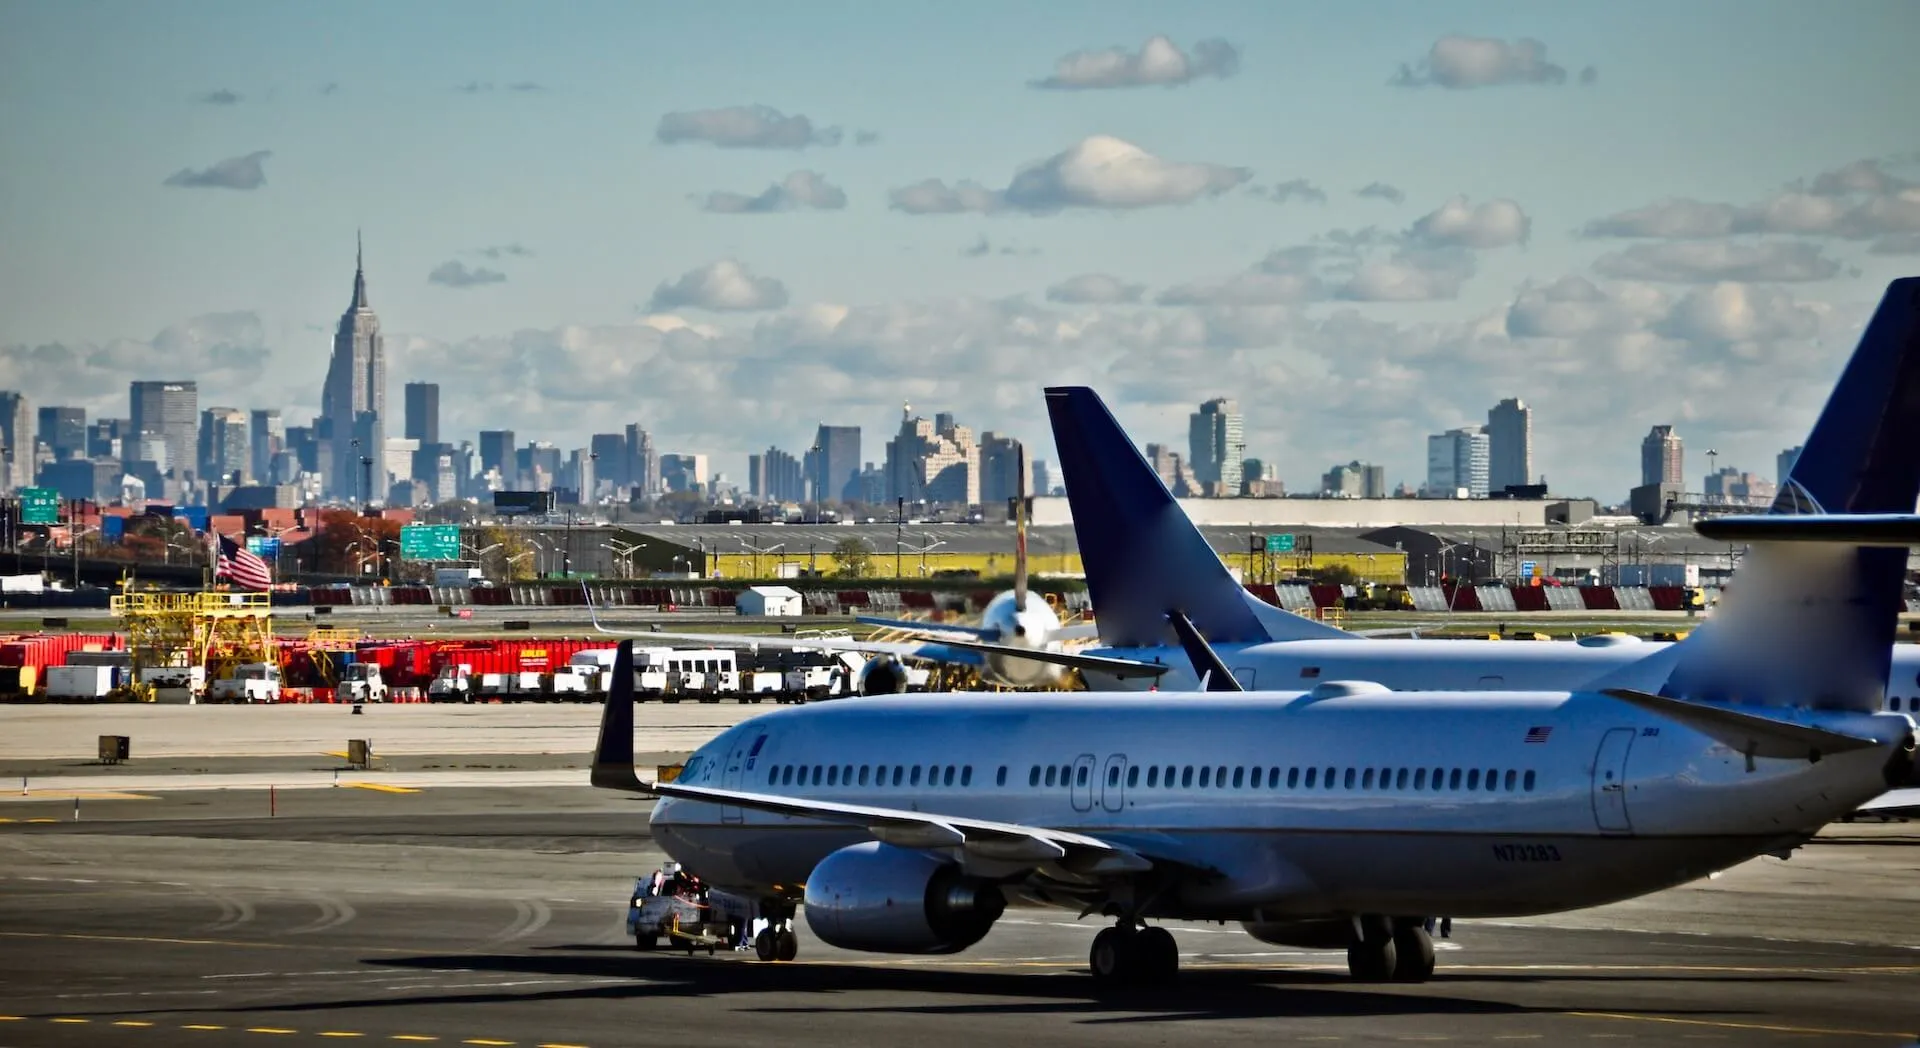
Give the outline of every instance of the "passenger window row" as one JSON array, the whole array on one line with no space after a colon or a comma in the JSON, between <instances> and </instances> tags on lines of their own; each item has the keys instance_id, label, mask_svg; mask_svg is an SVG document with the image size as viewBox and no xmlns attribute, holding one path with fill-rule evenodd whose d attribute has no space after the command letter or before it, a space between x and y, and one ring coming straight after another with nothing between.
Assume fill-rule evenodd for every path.
<instances>
[{"instance_id":1,"label":"passenger window row","mask_svg":"<svg viewBox=\"0 0 1920 1048\"><path fill-rule=\"evenodd\" d=\"M768 785L891 787L933 787L972 786L973 776L972 765L910 765L774 765L769 768L767 780ZM1004 785L1006 768L1001 767L998 784Z\"/></svg>"}]
</instances>

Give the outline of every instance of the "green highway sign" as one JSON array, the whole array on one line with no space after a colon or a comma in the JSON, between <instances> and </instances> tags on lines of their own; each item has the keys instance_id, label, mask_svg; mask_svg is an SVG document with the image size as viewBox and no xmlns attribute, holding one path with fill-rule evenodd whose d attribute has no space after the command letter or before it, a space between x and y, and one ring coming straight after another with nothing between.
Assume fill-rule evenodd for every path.
<instances>
[{"instance_id":1,"label":"green highway sign","mask_svg":"<svg viewBox=\"0 0 1920 1048\"><path fill-rule=\"evenodd\" d=\"M1266 553L1284 553L1293 552L1295 548L1295 535L1290 534L1271 534L1266 537Z\"/></svg>"},{"instance_id":2,"label":"green highway sign","mask_svg":"<svg viewBox=\"0 0 1920 1048\"><path fill-rule=\"evenodd\" d=\"M58 492L52 488L20 488L19 493L21 508L20 524L55 524L59 522L60 500Z\"/></svg>"},{"instance_id":3,"label":"green highway sign","mask_svg":"<svg viewBox=\"0 0 1920 1048\"><path fill-rule=\"evenodd\" d=\"M408 525L401 528L401 558L407 560L434 561L455 561L461 559L460 529L458 525Z\"/></svg>"}]
</instances>

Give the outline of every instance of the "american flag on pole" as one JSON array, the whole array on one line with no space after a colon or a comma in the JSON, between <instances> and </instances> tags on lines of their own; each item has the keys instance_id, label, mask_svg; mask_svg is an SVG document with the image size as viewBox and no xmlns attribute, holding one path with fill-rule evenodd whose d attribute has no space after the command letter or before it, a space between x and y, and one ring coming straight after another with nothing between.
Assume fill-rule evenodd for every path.
<instances>
[{"instance_id":1,"label":"american flag on pole","mask_svg":"<svg viewBox=\"0 0 1920 1048\"><path fill-rule=\"evenodd\" d=\"M240 588L251 590L269 590L273 584L270 568L263 559L224 535L218 535L216 566L214 574L215 579L227 578Z\"/></svg>"}]
</instances>

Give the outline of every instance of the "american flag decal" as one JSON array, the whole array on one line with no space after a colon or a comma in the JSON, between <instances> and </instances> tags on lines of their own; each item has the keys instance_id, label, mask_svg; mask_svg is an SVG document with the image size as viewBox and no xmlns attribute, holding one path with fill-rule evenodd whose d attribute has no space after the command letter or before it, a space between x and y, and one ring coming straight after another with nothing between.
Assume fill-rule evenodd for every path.
<instances>
[{"instance_id":1,"label":"american flag decal","mask_svg":"<svg viewBox=\"0 0 1920 1048\"><path fill-rule=\"evenodd\" d=\"M1551 726L1536 726L1528 729L1524 742L1530 744L1545 743L1548 739L1552 730Z\"/></svg>"},{"instance_id":2,"label":"american flag decal","mask_svg":"<svg viewBox=\"0 0 1920 1048\"><path fill-rule=\"evenodd\" d=\"M226 578L242 589L255 590L269 590L272 585L271 571L263 559L224 535L218 534L215 579Z\"/></svg>"}]
</instances>

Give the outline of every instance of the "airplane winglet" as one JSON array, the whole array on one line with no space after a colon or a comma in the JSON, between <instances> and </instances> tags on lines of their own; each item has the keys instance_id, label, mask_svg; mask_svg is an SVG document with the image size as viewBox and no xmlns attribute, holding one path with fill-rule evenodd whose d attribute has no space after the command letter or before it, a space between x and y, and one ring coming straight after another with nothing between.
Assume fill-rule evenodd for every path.
<instances>
[{"instance_id":1,"label":"airplane winglet","mask_svg":"<svg viewBox=\"0 0 1920 1048\"><path fill-rule=\"evenodd\" d=\"M1200 690L1214 692L1240 692L1245 690L1186 615L1178 609L1171 609L1165 614L1201 681Z\"/></svg>"},{"instance_id":2,"label":"airplane winglet","mask_svg":"<svg viewBox=\"0 0 1920 1048\"><path fill-rule=\"evenodd\" d=\"M634 704L633 641L625 640L618 645L591 768L590 782L593 787L634 792L646 792L647 786L636 777L634 761Z\"/></svg>"},{"instance_id":3,"label":"airplane winglet","mask_svg":"<svg viewBox=\"0 0 1920 1048\"><path fill-rule=\"evenodd\" d=\"M1819 754L1844 752L1876 746L1881 740L1852 735L1725 706L1669 697L1623 688L1607 688L1601 693L1663 716L1716 739L1749 757L1818 759Z\"/></svg>"}]
</instances>

